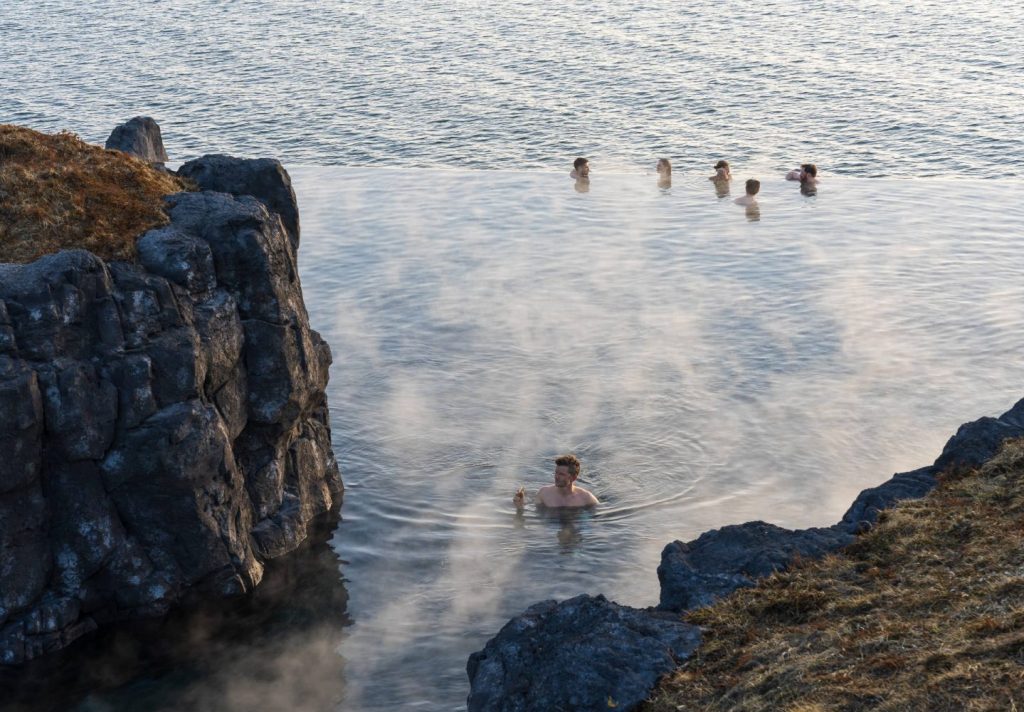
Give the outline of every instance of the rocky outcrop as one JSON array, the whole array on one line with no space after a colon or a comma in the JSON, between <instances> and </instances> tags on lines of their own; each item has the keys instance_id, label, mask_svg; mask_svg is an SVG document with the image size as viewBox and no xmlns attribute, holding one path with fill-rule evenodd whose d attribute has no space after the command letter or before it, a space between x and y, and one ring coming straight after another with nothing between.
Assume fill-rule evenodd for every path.
<instances>
[{"instance_id":1,"label":"rocky outcrop","mask_svg":"<svg viewBox=\"0 0 1024 712\"><path fill-rule=\"evenodd\" d=\"M309 326L296 264L298 219L293 199L288 211L295 238L268 205L292 194L287 175L277 162L231 160L236 181L209 180L205 192L175 194L166 199L172 222L139 238L137 262L106 262L83 250L64 251L25 265L0 264L0 566L0 662L12 665L60 648L106 622L163 614L180 602L245 594L260 582L265 562L299 547L313 518L335 506L342 487L332 450L325 390L331 358L329 347Z\"/></svg>"},{"instance_id":2,"label":"rocky outcrop","mask_svg":"<svg viewBox=\"0 0 1024 712\"><path fill-rule=\"evenodd\" d=\"M790 530L760 521L710 530L691 542L674 541L665 547L657 572L661 588L659 608L672 611L682 611L709 605L719 598L740 588L753 586L756 579L785 568L797 558L817 558L852 542L853 535L830 528L815 528L803 530Z\"/></svg>"},{"instance_id":3,"label":"rocky outcrop","mask_svg":"<svg viewBox=\"0 0 1024 712\"><path fill-rule=\"evenodd\" d=\"M168 161L168 156L165 150L159 125L153 118L140 116L133 118L127 122L116 127L106 141L104 148L118 150L133 155L145 161L161 166Z\"/></svg>"},{"instance_id":4,"label":"rocky outcrop","mask_svg":"<svg viewBox=\"0 0 1024 712\"><path fill-rule=\"evenodd\" d=\"M830 527L790 530L760 521L714 529L689 542L674 541L665 547L657 572L661 588L658 610L667 618L647 618L653 626L681 625L678 613L706 606L740 588L754 586L757 579L786 568L798 560L818 558L841 549L876 522L880 512L901 500L923 497L937 485L937 475L950 469L979 466L994 456L1005 439L1024 437L1024 398L998 418L984 418L961 426L932 466L896 475L882 485L862 491L840 521ZM616 618L614 608L625 616L653 614L620 607L599 597L602 625L594 625L589 618L572 613L590 598L583 596L560 603L548 602L537 604L508 623L480 652L471 655L467 669L470 680L469 710L489 711L543 709L604 710L612 706L595 693L585 699L571 697L578 688L602 690L638 680L637 671L648 662L636 663L635 646L621 643L602 653L611 676L593 687L589 667L570 664L565 660L580 657L576 651L602 645L632 627L626 618ZM645 700L660 675L669 670L660 663L653 663L646 688L627 700ZM680 663L696 646L681 654L653 633L647 640ZM540 625L541 614L560 617L561 626Z\"/></svg>"},{"instance_id":5,"label":"rocky outcrop","mask_svg":"<svg viewBox=\"0 0 1024 712\"><path fill-rule=\"evenodd\" d=\"M630 710L646 698L658 679L695 651L701 640L698 627L681 622L677 616L619 606L601 596L592 597L584 595L559 603L550 600L535 604L509 623L480 651L471 655L466 669L473 685L467 703L469 712L529 712L533 710Z\"/></svg>"},{"instance_id":6,"label":"rocky outcrop","mask_svg":"<svg viewBox=\"0 0 1024 712\"><path fill-rule=\"evenodd\" d=\"M707 532L691 542L674 541L665 547L658 573L661 590L659 607L666 610L682 611L707 605L741 587L752 586L756 579L784 569L800 558L817 558L836 551L851 543L854 535L870 527L877 519L880 512L901 500L923 497L935 487L938 474L951 468L979 466L992 457L1005 439L1024 436L1024 399L998 418L986 417L961 426L950 439L933 465L909 472L896 474L882 485L862 491L840 521L831 527L791 530L760 522L729 526Z\"/></svg>"}]
</instances>

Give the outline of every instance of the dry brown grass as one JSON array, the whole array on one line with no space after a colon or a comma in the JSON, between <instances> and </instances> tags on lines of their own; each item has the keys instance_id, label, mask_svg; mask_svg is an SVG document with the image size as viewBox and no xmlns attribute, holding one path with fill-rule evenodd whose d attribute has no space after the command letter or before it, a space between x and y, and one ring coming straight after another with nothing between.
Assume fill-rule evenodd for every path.
<instances>
[{"instance_id":1,"label":"dry brown grass","mask_svg":"<svg viewBox=\"0 0 1024 712\"><path fill-rule=\"evenodd\" d=\"M713 606L690 614L688 620L705 628L705 643L696 655L664 683L643 709L647 712L686 710L775 710L793 712L823 712L837 710L1024 710L1024 441L1015 441L979 470L945 475L937 489L925 499L905 503L884 514L878 526L843 553L769 578L756 588L743 590Z\"/></svg>"},{"instance_id":2,"label":"dry brown grass","mask_svg":"<svg viewBox=\"0 0 1024 712\"><path fill-rule=\"evenodd\" d=\"M106 259L133 259L135 252L135 239L148 229L167 223L161 196L187 189L186 183L175 176L155 170L146 163L126 154L89 145L71 133L45 134L21 127L0 124L0 262L29 262L45 254L68 248L85 248Z\"/></svg>"}]
</instances>

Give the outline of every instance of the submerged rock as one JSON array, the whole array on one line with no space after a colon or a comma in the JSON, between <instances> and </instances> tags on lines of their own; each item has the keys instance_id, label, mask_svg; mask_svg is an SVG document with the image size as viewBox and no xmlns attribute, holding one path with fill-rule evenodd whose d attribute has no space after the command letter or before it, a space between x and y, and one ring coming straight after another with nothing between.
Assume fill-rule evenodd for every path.
<instances>
[{"instance_id":1,"label":"submerged rock","mask_svg":"<svg viewBox=\"0 0 1024 712\"><path fill-rule=\"evenodd\" d=\"M144 160L161 166L169 160L163 144L160 127L155 120L149 117L138 116L131 119L127 122L116 127L109 136L105 144L105 148L123 151Z\"/></svg>"},{"instance_id":2,"label":"submerged rock","mask_svg":"<svg viewBox=\"0 0 1024 712\"><path fill-rule=\"evenodd\" d=\"M325 391L331 357L329 346L309 326L296 267L298 218L294 200L285 208L296 231L295 241L261 199L218 193L181 193L168 198L172 223L139 237L139 263L106 262L83 250L68 250L25 265L0 265L0 589L0 663L14 664L66 646L79 636L108 622L163 614L181 602L246 594L260 582L265 562L295 549L305 540L311 520L334 507L343 488L332 449ZM264 161L236 161L236 170L264 175L262 189L278 197L293 194L282 168L276 185L263 171ZM137 142L154 135L145 119L113 132L123 140L133 125Z\"/></svg>"},{"instance_id":3,"label":"submerged rock","mask_svg":"<svg viewBox=\"0 0 1024 712\"><path fill-rule=\"evenodd\" d=\"M699 629L668 614L619 606L602 596L582 596L561 602L545 601L534 605L508 623L482 650L471 655L467 667L471 688L467 702L468 712L528 712L534 710L632 710L645 699L660 677L674 669L696 649L700 641Z\"/></svg>"}]
</instances>

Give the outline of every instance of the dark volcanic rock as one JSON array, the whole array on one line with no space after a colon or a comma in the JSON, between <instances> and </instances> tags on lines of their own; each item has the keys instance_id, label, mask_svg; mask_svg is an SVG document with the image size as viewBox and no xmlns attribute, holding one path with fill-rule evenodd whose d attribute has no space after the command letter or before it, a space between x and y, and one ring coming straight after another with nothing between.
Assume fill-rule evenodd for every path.
<instances>
[{"instance_id":1,"label":"dark volcanic rock","mask_svg":"<svg viewBox=\"0 0 1024 712\"><path fill-rule=\"evenodd\" d=\"M840 522L830 527L793 531L758 521L707 532L692 542L673 542L664 549L658 572L661 587L660 608L679 611L704 606L740 587L753 585L755 579L785 568L798 558L817 558L840 549L852 541L852 536L868 528L876 522L880 512L901 500L923 497L937 485L937 474L949 468L978 466L994 456L1005 439L1024 436L1024 399L998 418L986 417L961 426L932 466L897 474L881 485L862 491Z\"/></svg>"},{"instance_id":2,"label":"dark volcanic rock","mask_svg":"<svg viewBox=\"0 0 1024 712\"><path fill-rule=\"evenodd\" d=\"M678 616L620 606L601 597L582 596L561 602L547 601L536 604L508 623L482 650L471 655L467 667L471 688L467 703L469 712L530 712L536 710L631 710L648 696L659 678L688 657L700 643L699 628L679 621Z\"/></svg>"},{"instance_id":3,"label":"dark volcanic rock","mask_svg":"<svg viewBox=\"0 0 1024 712\"><path fill-rule=\"evenodd\" d=\"M938 472L953 467L972 467L980 465L995 455L1004 440L1024 436L1024 398L998 418L984 417L978 420L960 426L957 432L946 444L941 455L934 464Z\"/></svg>"},{"instance_id":4,"label":"dark volcanic rock","mask_svg":"<svg viewBox=\"0 0 1024 712\"><path fill-rule=\"evenodd\" d=\"M875 523L881 510L891 507L898 501L906 499L914 499L922 497L934 488L937 482L935 474L938 470L934 467L925 467L911 472L895 474L891 479L879 486L863 490L836 526L850 533L859 533Z\"/></svg>"},{"instance_id":5,"label":"dark volcanic rock","mask_svg":"<svg viewBox=\"0 0 1024 712\"><path fill-rule=\"evenodd\" d=\"M127 122L116 127L106 141L105 148L118 150L128 153L151 163L162 164L168 161L168 156L165 150L159 125L151 117L133 117Z\"/></svg>"},{"instance_id":6,"label":"dark volcanic rock","mask_svg":"<svg viewBox=\"0 0 1024 712\"><path fill-rule=\"evenodd\" d=\"M293 242L278 216L257 198L219 193L187 193L168 197L172 223L139 237L139 263L109 263L81 250L64 251L27 265L0 265L0 660L13 665L57 649L108 622L163 614L178 603L243 594L259 583L265 563L302 545L312 521L334 507L343 488L331 446L325 391L332 354L309 324L296 267L297 213L286 172L276 162L231 160L232 186L239 191L250 185L287 214L296 234Z\"/></svg>"},{"instance_id":7,"label":"dark volcanic rock","mask_svg":"<svg viewBox=\"0 0 1024 712\"><path fill-rule=\"evenodd\" d=\"M251 195L263 202L271 212L279 215L293 248L297 250L299 241L299 218L296 199L289 176L279 161L272 159L246 160L224 155L208 155L187 162L179 168L178 174L194 181L202 190L228 193L237 196Z\"/></svg>"},{"instance_id":8,"label":"dark volcanic rock","mask_svg":"<svg viewBox=\"0 0 1024 712\"><path fill-rule=\"evenodd\" d=\"M790 530L760 521L724 527L706 532L691 542L674 541L665 547L657 572L661 588L660 609L682 611L705 606L741 587L753 586L755 579L784 569L798 558L817 558L852 542L853 536L834 528L814 528L803 530Z\"/></svg>"}]
</instances>

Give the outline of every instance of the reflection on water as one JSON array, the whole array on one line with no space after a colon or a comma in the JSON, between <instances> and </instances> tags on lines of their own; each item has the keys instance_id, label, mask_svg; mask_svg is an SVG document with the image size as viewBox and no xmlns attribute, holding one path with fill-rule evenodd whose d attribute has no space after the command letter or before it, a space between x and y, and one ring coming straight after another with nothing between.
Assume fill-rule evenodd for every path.
<instances>
[{"instance_id":1,"label":"reflection on water","mask_svg":"<svg viewBox=\"0 0 1024 712\"><path fill-rule=\"evenodd\" d=\"M33 662L22 670L2 672L0 688L8 693L0 700L0 707L11 712L71 711L80 712L169 712L186 709L197 712L240 712L252 710L294 710L298 712L319 712L335 709L343 702L345 684L344 663L337 650L349 621L346 611L348 597L340 576L338 558L326 542L331 527L325 517L313 542L283 560L268 563L263 581L254 594L242 601L177 613L166 619L122 625L85 640L59 656Z\"/></svg>"},{"instance_id":2,"label":"reflection on water","mask_svg":"<svg viewBox=\"0 0 1024 712\"><path fill-rule=\"evenodd\" d=\"M705 177L675 173L672 191L660 190L650 176L595 175L585 195L571 190L562 173L308 169L292 171L303 216L302 276L312 320L336 354L329 391L336 449L348 486L342 523L332 544L346 561L352 623L340 648L346 660L346 710L461 709L467 690L465 660L512 616L538 600L592 593L642 607L658 601L656 566L665 543L726 524L762 518L790 527L836 522L860 489L932 460L961 421L1004 410L1020 395L1019 353L1024 346L1024 212L1011 183L827 179L828 192L807 200L781 175L761 180L761 221L750 222L732 201L717 201ZM595 513L515 514L510 495L523 483L531 491L550 481L553 456L574 451L584 463L579 483L603 501Z\"/></svg>"},{"instance_id":3,"label":"reflection on water","mask_svg":"<svg viewBox=\"0 0 1024 712\"><path fill-rule=\"evenodd\" d=\"M514 515L514 525L516 529L523 529L532 524L548 525L556 531L556 539L561 548L561 553L567 554L572 553L575 548L583 542L584 530L584 525L590 522L595 516L594 510L590 509L556 508L554 509L539 507L533 515L524 510L517 511Z\"/></svg>"}]
</instances>

